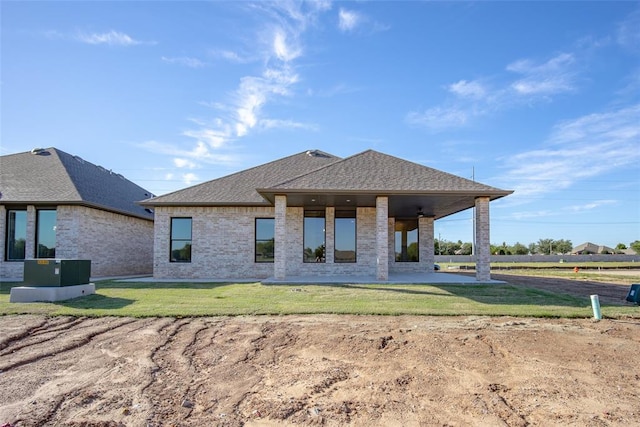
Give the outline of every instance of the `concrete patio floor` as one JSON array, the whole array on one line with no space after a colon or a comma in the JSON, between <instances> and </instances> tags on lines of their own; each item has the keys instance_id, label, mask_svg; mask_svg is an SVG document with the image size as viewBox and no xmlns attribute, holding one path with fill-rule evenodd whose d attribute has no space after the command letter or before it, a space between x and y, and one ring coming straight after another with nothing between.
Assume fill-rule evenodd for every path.
<instances>
[{"instance_id":1,"label":"concrete patio floor","mask_svg":"<svg viewBox=\"0 0 640 427\"><path fill-rule=\"evenodd\" d=\"M295 276L288 277L284 280L277 280L273 277L265 279L220 279L216 278L202 279L156 279L149 277L121 278L117 281L121 282L149 282L166 283L170 282L177 283L183 282L202 283L253 283L260 282L266 285L321 284L463 284L467 285L490 284L502 284L506 282L495 280L483 281L477 281L474 275L465 275L446 272L435 272L433 273L390 273L389 280L385 281L377 280L375 276L353 276L349 275L325 277Z\"/></svg>"}]
</instances>

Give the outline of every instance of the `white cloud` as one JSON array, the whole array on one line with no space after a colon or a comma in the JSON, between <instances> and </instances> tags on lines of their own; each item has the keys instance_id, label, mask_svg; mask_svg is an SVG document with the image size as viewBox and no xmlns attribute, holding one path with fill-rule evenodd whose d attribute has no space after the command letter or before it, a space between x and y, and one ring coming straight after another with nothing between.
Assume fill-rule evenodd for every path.
<instances>
[{"instance_id":1,"label":"white cloud","mask_svg":"<svg viewBox=\"0 0 640 427\"><path fill-rule=\"evenodd\" d=\"M234 155L228 154L224 154L220 152L212 152L205 142L198 141L195 147L190 150L186 150L171 144L163 143L156 141L148 141L139 145L143 148L154 153L163 154L183 159L189 159L196 164L201 163L225 165L233 165L237 164L238 160Z\"/></svg>"},{"instance_id":2,"label":"white cloud","mask_svg":"<svg viewBox=\"0 0 640 427\"><path fill-rule=\"evenodd\" d=\"M132 37L124 33L113 30L105 33L90 33L92 34L81 33L76 36L78 40L84 43L97 45L104 44L114 46L129 46L143 44L144 42L133 39Z\"/></svg>"},{"instance_id":3,"label":"white cloud","mask_svg":"<svg viewBox=\"0 0 640 427\"><path fill-rule=\"evenodd\" d=\"M482 98L486 95L487 91L482 84L476 81L471 81L461 80L448 86L449 91L461 97L474 98Z\"/></svg>"},{"instance_id":4,"label":"white cloud","mask_svg":"<svg viewBox=\"0 0 640 427\"><path fill-rule=\"evenodd\" d=\"M546 148L520 153L504 159L505 173L502 177L509 187L515 189L515 197L538 195L565 189L586 178L602 175L623 168L635 167L640 161L640 104L604 113L595 113L572 120L561 122L555 126L549 138Z\"/></svg>"},{"instance_id":5,"label":"white cloud","mask_svg":"<svg viewBox=\"0 0 640 427\"><path fill-rule=\"evenodd\" d=\"M252 62L255 59L244 54L230 50L217 49L209 51L209 55L215 58L220 58L231 62L240 64Z\"/></svg>"},{"instance_id":6,"label":"white cloud","mask_svg":"<svg viewBox=\"0 0 640 427\"><path fill-rule=\"evenodd\" d=\"M188 57L166 57L161 57L162 61L172 64L176 64L186 66L192 68L200 68L206 65L202 61L196 58Z\"/></svg>"},{"instance_id":7,"label":"white cloud","mask_svg":"<svg viewBox=\"0 0 640 427\"><path fill-rule=\"evenodd\" d=\"M433 130L440 130L446 128L464 126L469 119L470 113L463 109L454 107L448 108L435 107L424 111L425 112L412 112L408 114L406 119L409 124L424 126Z\"/></svg>"},{"instance_id":8,"label":"white cloud","mask_svg":"<svg viewBox=\"0 0 640 427\"><path fill-rule=\"evenodd\" d=\"M517 61L508 65L507 70L515 73L522 74L524 77L512 83L511 88L517 93L523 95L551 95L574 90L574 78L575 74L571 66L576 62L573 54L562 53L541 64L537 64L532 61L527 59Z\"/></svg>"},{"instance_id":9,"label":"white cloud","mask_svg":"<svg viewBox=\"0 0 640 427\"><path fill-rule=\"evenodd\" d=\"M351 11L341 8L339 11L339 19L338 26L340 30L345 32L352 31L361 23L362 17L357 12Z\"/></svg>"},{"instance_id":10,"label":"white cloud","mask_svg":"<svg viewBox=\"0 0 640 427\"><path fill-rule=\"evenodd\" d=\"M196 163L190 160L182 158L174 158L174 165L179 168L184 168L193 169L197 167Z\"/></svg>"},{"instance_id":11,"label":"white cloud","mask_svg":"<svg viewBox=\"0 0 640 427\"><path fill-rule=\"evenodd\" d=\"M268 119L262 119L259 123L260 126L265 129L301 129L305 130L318 131L318 125L297 122L290 120Z\"/></svg>"},{"instance_id":12,"label":"white cloud","mask_svg":"<svg viewBox=\"0 0 640 427\"><path fill-rule=\"evenodd\" d=\"M199 180L198 176L192 173L182 174L182 181L188 186L192 185L195 182Z\"/></svg>"},{"instance_id":13,"label":"white cloud","mask_svg":"<svg viewBox=\"0 0 640 427\"><path fill-rule=\"evenodd\" d=\"M586 204L569 206L563 209L569 211L576 213L592 210L600 207L612 205L619 203L615 200L597 200Z\"/></svg>"},{"instance_id":14,"label":"white cloud","mask_svg":"<svg viewBox=\"0 0 640 427\"><path fill-rule=\"evenodd\" d=\"M274 55L280 60L285 62L289 62L299 57L302 53L301 48L294 43L289 40L285 32L281 29L276 29L273 35L273 44L272 46Z\"/></svg>"},{"instance_id":15,"label":"white cloud","mask_svg":"<svg viewBox=\"0 0 640 427\"><path fill-rule=\"evenodd\" d=\"M640 8L638 8L633 12L622 22L618 25L616 41L622 46L636 52L640 52Z\"/></svg>"}]
</instances>

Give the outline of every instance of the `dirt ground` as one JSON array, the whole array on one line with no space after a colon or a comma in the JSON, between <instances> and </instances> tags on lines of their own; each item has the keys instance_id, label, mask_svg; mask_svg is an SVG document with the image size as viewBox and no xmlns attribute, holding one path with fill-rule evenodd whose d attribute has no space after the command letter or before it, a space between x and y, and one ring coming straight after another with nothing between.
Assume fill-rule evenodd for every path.
<instances>
[{"instance_id":1,"label":"dirt ground","mask_svg":"<svg viewBox=\"0 0 640 427\"><path fill-rule=\"evenodd\" d=\"M433 426L525 426L530 425L621 426L640 425L640 319L605 320L467 317L375 316L259 316L207 318L157 319L47 317L31 315L0 317L0 425L23 426L272 426L276 425ZM607 298L623 299L629 286L592 284L593 289Z\"/></svg>"}]
</instances>

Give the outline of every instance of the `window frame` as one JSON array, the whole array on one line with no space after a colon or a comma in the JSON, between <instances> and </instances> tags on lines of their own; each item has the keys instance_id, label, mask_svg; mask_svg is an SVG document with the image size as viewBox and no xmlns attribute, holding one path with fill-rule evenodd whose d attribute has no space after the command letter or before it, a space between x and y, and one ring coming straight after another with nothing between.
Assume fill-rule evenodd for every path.
<instances>
[{"instance_id":1,"label":"window frame","mask_svg":"<svg viewBox=\"0 0 640 427\"><path fill-rule=\"evenodd\" d=\"M396 227L399 222L411 222L415 223L416 227L411 232L415 231L415 242L417 251L415 260L409 258L404 260L402 258L402 248L401 246L400 259L399 259L395 250L397 243L396 238L398 231L394 228L394 262L403 263L409 263L413 262L417 263L420 262L419 237L419 221L414 218L400 218L395 220ZM409 248L412 243L407 242L407 257L409 256L408 251ZM400 231L401 234L404 231Z\"/></svg>"},{"instance_id":2,"label":"window frame","mask_svg":"<svg viewBox=\"0 0 640 427\"><path fill-rule=\"evenodd\" d=\"M256 217L254 223L254 234L255 238L254 249L254 263L275 263L275 218L271 217ZM264 220L271 220L273 223L273 237L269 239L258 239L258 222ZM266 243L270 241L273 241L274 245L274 251L272 259L258 259L258 243Z\"/></svg>"},{"instance_id":3,"label":"window frame","mask_svg":"<svg viewBox=\"0 0 640 427\"><path fill-rule=\"evenodd\" d=\"M193 226L193 217L171 217L170 220L169 247L169 263L192 263L192 254ZM173 234L174 232L174 220L190 220L190 233L189 239L181 238L174 238ZM187 260L178 259L174 259L173 255L174 249L174 242L189 242L189 255Z\"/></svg>"},{"instance_id":4,"label":"window frame","mask_svg":"<svg viewBox=\"0 0 640 427\"><path fill-rule=\"evenodd\" d=\"M312 209L306 210L305 208L303 216L303 250L302 254L303 258L303 263L326 263L326 210ZM316 247L314 251L314 255L316 255L315 260L311 260L311 257L307 258L306 253L307 229L307 218L322 218L323 222L323 230L322 245ZM317 251L322 247L322 256L317 256Z\"/></svg>"},{"instance_id":5,"label":"window frame","mask_svg":"<svg viewBox=\"0 0 640 427\"><path fill-rule=\"evenodd\" d=\"M5 248L4 261L11 262L23 262L26 258L26 251L27 229L28 216L27 209L23 208L16 208L6 210L6 224L4 248ZM11 258L10 255L11 251L10 248L10 236L15 248L16 237L16 226L15 215L13 221L11 221L11 213L12 214L20 213L24 213L24 247L22 251L22 258Z\"/></svg>"},{"instance_id":6,"label":"window frame","mask_svg":"<svg viewBox=\"0 0 640 427\"><path fill-rule=\"evenodd\" d=\"M357 263L357 212L352 210L336 210L334 218L334 263L345 264L350 264ZM337 224L338 220L353 220L353 240L354 250L353 248L354 255L353 260L349 260L339 261L337 255L338 250L337 245L338 234L337 229Z\"/></svg>"},{"instance_id":7,"label":"window frame","mask_svg":"<svg viewBox=\"0 0 640 427\"><path fill-rule=\"evenodd\" d=\"M35 234L35 243L34 254L36 259L42 258L43 259L56 259L57 239L57 208L37 208L36 211ZM55 212L55 222L53 230L54 236L53 256L49 256L41 257L40 254L41 228L41 216L40 216L42 212ZM50 250L51 248L46 247Z\"/></svg>"}]
</instances>

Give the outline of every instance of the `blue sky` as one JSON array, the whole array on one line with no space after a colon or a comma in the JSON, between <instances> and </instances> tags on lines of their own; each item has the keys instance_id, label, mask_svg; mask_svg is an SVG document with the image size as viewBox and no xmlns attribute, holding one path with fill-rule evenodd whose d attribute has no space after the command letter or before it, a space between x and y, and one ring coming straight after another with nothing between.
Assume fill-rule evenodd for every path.
<instances>
[{"instance_id":1,"label":"blue sky","mask_svg":"<svg viewBox=\"0 0 640 427\"><path fill-rule=\"evenodd\" d=\"M640 239L640 2L365 2L153 2L145 1L1 2L1 155L53 146L119 173L158 195L313 148L346 157L370 148L515 192L491 205L491 243L530 243L542 238L569 239L576 245L587 241L612 246ZM436 222L436 234L446 240L472 241L471 210Z\"/></svg>"}]
</instances>

